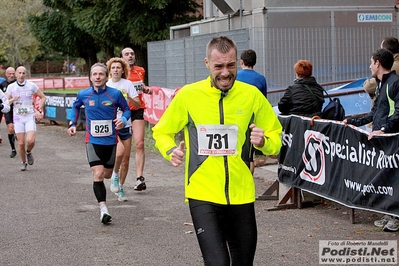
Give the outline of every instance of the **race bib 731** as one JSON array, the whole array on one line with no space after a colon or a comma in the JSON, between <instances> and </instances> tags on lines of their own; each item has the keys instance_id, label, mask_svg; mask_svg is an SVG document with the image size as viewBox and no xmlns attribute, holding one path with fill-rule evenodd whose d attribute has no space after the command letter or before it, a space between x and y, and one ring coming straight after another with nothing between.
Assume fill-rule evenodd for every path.
<instances>
[{"instance_id":1,"label":"race bib 731","mask_svg":"<svg viewBox=\"0 0 399 266\"><path fill-rule=\"evenodd\" d=\"M234 155L238 153L236 149L237 145L238 125L207 125L201 124L197 126L198 144L199 149L198 150L198 155L211 155L215 156Z\"/></svg>"}]
</instances>

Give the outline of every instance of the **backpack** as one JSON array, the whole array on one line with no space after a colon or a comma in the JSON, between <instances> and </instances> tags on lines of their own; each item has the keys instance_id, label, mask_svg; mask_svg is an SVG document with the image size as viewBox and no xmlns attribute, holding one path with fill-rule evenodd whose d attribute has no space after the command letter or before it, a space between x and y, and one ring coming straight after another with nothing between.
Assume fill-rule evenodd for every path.
<instances>
[{"instance_id":1,"label":"backpack","mask_svg":"<svg viewBox=\"0 0 399 266\"><path fill-rule=\"evenodd\" d=\"M328 97L330 101L327 105L323 108L321 116L322 119L336 120L340 121L344 120L345 116L345 110L341 103L339 98L334 98L332 99L325 90L324 90Z\"/></svg>"}]
</instances>

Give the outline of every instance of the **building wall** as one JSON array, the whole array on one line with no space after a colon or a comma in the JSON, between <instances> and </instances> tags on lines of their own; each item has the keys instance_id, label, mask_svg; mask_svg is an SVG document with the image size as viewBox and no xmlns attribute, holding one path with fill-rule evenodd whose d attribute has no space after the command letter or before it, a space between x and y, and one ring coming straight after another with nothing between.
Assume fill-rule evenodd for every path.
<instances>
[{"instance_id":1,"label":"building wall","mask_svg":"<svg viewBox=\"0 0 399 266\"><path fill-rule=\"evenodd\" d=\"M243 12L227 15L220 13L210 0L204 0L204 20L176 27L175 29L185 29L189 35L179 39L182 43L177 44L177 40L165 41L162 45L172 51L172 58L166 58L165 71L159 70L162 57L152 58L153 54L151 50L155 47L149 44L149 83L156 86L175 88L202 78L208 74L203 62L206 44L213 36L226 35L241 43L242 49L252 48L257 52L258 60L255 70L265 75L268 81L268 86L270 90L282 89L291 84L294 77L293 66L298 59L309 59L314 65L314 75L320 83L338 81L365 77L370 75L369 67L369 60L372 52L379 47L382 38L388 36L399 36L397 11L395 7L396 1L390 0L371 1L367 0L358 0L334 1L333 7L330 1L323 0L305 1L293 1L243 0ZM366 21L360 19L370 14L388 14L387 19ZM152 68L156 68L167 77L161 81L151 72ZM182 53L184 60L177 61L176 55ZM247 40L243 40L241 35L242 31L246 32ZM227 0L238 4L238 0Z\"/></svg>"},{"instance_id":2,"label":"building wall","mask_svg":"<svg viewBox=\"0 0 399 266\"><path fill-rule=\"evenodd\" d=\"M308 8L308 9L320 7L343 8L352 7L357 8L361 8L364 6L378 6L391 7L395 6L395 0L377 0L379 1L373 0L333 0L335 1L327 0L251 0L242 0L253 3L253 8L257 7L261 5L265 6L267 8Z\"/></svg>"},{"instance_id":3,"label":"building wall","mask_svg":"<svg viewBox=\"0 0 399 266\"><path fill-rule=\"evenodd\" d=\"M357 14L362 13L391 13L395 19L391 22L375 22L379 24L384 23L387 25L398 25L398 21L396 16L395 1L391 0L371 1L363 1L349 0L347 1L334 1L334 6L328 5L332 1L253 1L252 9L247 9L243 6L242 13L238 12L233 15L224 15L213 5L212 14L205 10L204 19L200 21L194 22L189 24L192 34L206 34L210 33L244 28L261 27L295 27L300 26L304 27L311 26L354 26L359 25ZM290 6L283 6L280 2L289 2ZM210 0L204 0L204 6L209 5ZM237 0L221 0L223 1L238 2ZM316 6L308 3L318 2ZM265 2L265 5L259 5L259 2ZM244 4L252 2L243 0ZM280 3L279 7L276 3Z\"/></svg>"},{"instance_id":4,"label":"building wall","mask_svg":"<svg viewBox=\"0 0 399 266\"><path fill-rule=\"evenodd\" d=\"M193 82L206 78L209 74L208 70L205 66L204 60L206 55L205 49L208 42L217 34L213 33L211 34L201 35L173 40L153 42L148 43L148 74L149 86L156 86L174 89ZM249 29L242 29L242 30L223 32L223 34L235 40L239 54L240 52L249 47Z\"/></svg>"}]
</instances>

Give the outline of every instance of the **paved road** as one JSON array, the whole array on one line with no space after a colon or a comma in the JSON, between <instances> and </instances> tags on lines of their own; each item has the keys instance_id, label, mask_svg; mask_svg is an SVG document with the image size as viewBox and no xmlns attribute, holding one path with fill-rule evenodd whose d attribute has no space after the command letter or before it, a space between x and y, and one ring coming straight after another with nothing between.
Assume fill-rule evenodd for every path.
<instances>
[{"instance_id":1,"label":"paved road","mask_svg":"<svg viewBox=\"0 0 399 266\"><path fill-rule=\"evenodd\" d=\"M6 137L5 124L0 125L3 142L0 146L0 199L1 203L0 230L0 265L135 265L188 266L203 265L199 249L192 226L183 224L191 221L187 205L184 202L183 179L183 168L174 168L157 153L147 153L145 172L148 187L146 191L138 192L133 191L134 182L131 173L128 177L126 188L129 198L128 202L118 202L115 196L108 191L108 207L114 221L111 225L106 226L100 223L99 210L92 189L91 172L86 160L83 133L79 131L76 137L69 137L66 133L66 128L47 124L39 124L36 146L33 151L36 163L25 172L19 172L20 162L19 158L9 159L10 149ZM276 201L256 201L256 209L259 235L255 265L318 265L319 240L339 239L352 240L373 239L380 240L397 239L399 234L383 232L374 228L372 222L381 215L363 211L356 211L356 225L349 222L349 209L330 202L311 208L282 210L273 212L265 210L275 205ZM261 194L275 179L276 174L265 167L255 169L255 178L257 185L257 193ZM133 160L129 172L134 173ZM106 181L107 188L110 181Z\"/></svg>"}]
</instances>

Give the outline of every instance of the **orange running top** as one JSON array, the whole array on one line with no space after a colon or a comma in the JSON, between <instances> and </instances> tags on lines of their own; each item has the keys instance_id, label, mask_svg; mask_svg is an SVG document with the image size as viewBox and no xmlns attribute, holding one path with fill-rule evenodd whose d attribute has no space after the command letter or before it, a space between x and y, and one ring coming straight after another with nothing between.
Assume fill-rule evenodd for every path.
<instances>
[{"instance_id":1,"label":"orange running top","mask_svg":"<svg viewBox=\"0 0 399 266\"><path fill-rule=\"evenodd\" d=\"M132 81L137 91L141 104L140 108L134 107L129 101L129 106L131 110L146 109L146 107L145 103L143 99L143 90L144 88L145 70L143 67L137 66L133 66L133 68L129 70L129 75L128 80Z\"/></svg>"}]
</instances>

